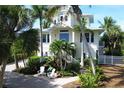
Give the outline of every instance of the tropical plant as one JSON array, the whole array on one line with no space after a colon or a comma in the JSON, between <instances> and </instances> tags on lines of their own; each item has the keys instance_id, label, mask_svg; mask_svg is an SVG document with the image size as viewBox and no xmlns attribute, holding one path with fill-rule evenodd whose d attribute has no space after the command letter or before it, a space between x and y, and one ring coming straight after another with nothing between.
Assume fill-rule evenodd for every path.
<instances>
[{"instance_id":1,"label":"tropical plant","mask_svg":"<svg viewBox=\"0 0 124 93\"><path fill-rule=\"evenodd\" d=\"M71 72L75 74L79 74L80 72L80 66L79 62L71 62L73 63L68 63L66 69L65 70L69 72Z\"/></svg>"},{"instance_id":2,"label":"tropical plant","mask_svg":"<svg viewBox=\"0 0 124 93\"><path fill-rule=\"evenodd\" d=\"M21 39L17 38L16 37L16 41L15 39L11 46L11 53L14 59L16 66L17 71L19 68L18 62L17 58L21 55L22 55L23 50L23 46L21 45L23 45L23 41Z\"/></svg>"},{"instance_id":3,"label":"tropical plant","mask_svg":"<svg viewBox=\"0 0 124 93\"><path fill-rule=\"evenodd\" d=\"M70 43L62 40L55 40L55 41L51 43L50 47L50 51L53 53L55 58L58 65L61 69L61 70L66 68L67 58L68 56L72 56L75 51L76 47L74 43ZM63 65L64 62L64 67Z\"/></svg>"},{"instance_id":4,"label":"tropical plant","mask_svg":"<svg viewBox=\"0 0 124 93\"><path fill-rule=\"evenodd\" d=\"M50 27L51 23L51 21L49 20L44 20L43 23L43 29L48 28Z\"/></svg>"},{"instance_id":5,"label":"tropical plant","mask_svg":"<svg viewBox=\"0 0 124 93\"><path fill-rule=\"evenodd\" d=\"M122 54L121 45L123 40L121 39L123 39L121 29L117 24L116 26L116 22L110 17L105 17L104 20L103 25L101 22L101 27L105 30L104 34L101 38L101 39L105 44L105 54L110 55L119 55L117 56L122 55L121 52Z\"/></svg>"},{"instance_id":6,"label":"tropical plant","mask_svg":"<svg viewBox=\"0 0 124 93\"><path fill-rule=\"evenodd\" d=\"M94 75L91 73L87 73L79 75L79 78L81 83L81 87L86 88L94 88L99 87L100 83L100 79L98 75L96 75L98 74Z\"/></svg>"},{"instance_id":7,"label":"tropical plant","mask_svg":"<svg viewBox=\"0 0 124 93\"><path fill-rule=\"evenodd\" d=\"M116 21L111 18L113 17L104 17L104 22L103 23L99 21L97 22L99 22L101 26L99 27L104 28L105 31L111 31L111 27L115 26Z\"/></svg>"},{"instance_id":8,"label":"tropical plant","mask_svg":"<svg viewBox=\"0 0 124 93\"><path fill-rule=\"evenodd\" d=\"M16 37L15 33L19 31L26 30L24 29L28 29L30 28L29 24L30 26L30 22L28 17L27 16L27 9L23 6L17 6L13 5L15 6L0 6L0 27L1 31L3 34L2 36L1 34L1 39L2 45L0 46L2 50L0 50L2 55L1 57L0 55L2 64L0 71L0 87L2 87L3 83L2 84L3 80L4 72L6 64L7 58L8 60L8 55L10 52L10 48L13 42Z\"/></svg>"},{"instance_id":9,"label":"tropical plant","mask_svg":"<svg viewBox=\"0 0 124 93\"><path fill-rule=\"evenodd\" d=\"M36 53L39 49L38 50L39 45L39 41L38 30L36 29L31 29L29 30L24 32L20 34L19 38L23 41L22 46L23 51L23 55L25 56L28 55L26 56L30 58L30 55L31 57L34 53L34 51L36 55Z\"/></svg>"},{"instance_id":10,"label":"tropical plant","mask_svg":"<svg viewBox=\"0 0 124 93\"><path fill-rule=\"evenodd\" d=\"M9 37L10 39L10 37L8 33L6 33L8 32L4 30L3 25L3 23L2 25L0 21L0 88L3 87L3 81L4 73L6 65L10 52L9 47L10 49L10 42L9 44L10 40Z\"/></svg>"},{"instance_id":11,"label":"tropical plant","mask_svg":"<svg viewBox=\"0 0 124 93\"><path fill-rule=\"evenodd\" d=\"M43 56L43 46L42 33L43 26L44 22L43 24L44 20L47 20L47 23L50 19L51 21L51 19L57 11L59 8L59 6L54 6L53 8L53 6L39 5L33 5L32 8L32 18L37 19L39 19L40 23L40 44L41 48L40 46L41 56Z\"/></svg>"},{"instance_id":12,"label":"tropical plant","mask_svg":"<svg viewBox=\"0 0 124 93\"><path fill-rule=\"evenodd\" d=\"M102 80L103 82L106 78L101 67L97 66L95 67L96 69L95 68L96 72L96 75L93 75L92 72L92 68L91 67L87 68L85 73L84 74L80 74L79 77L81 83L81 87L90 88L98 87L102 85Z\"/></svg>"}]
</instances>

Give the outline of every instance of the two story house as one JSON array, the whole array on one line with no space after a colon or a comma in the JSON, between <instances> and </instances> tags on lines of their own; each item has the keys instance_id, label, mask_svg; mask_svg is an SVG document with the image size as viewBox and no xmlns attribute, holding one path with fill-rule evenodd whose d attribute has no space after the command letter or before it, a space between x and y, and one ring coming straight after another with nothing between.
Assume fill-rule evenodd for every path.
<instances>
[{"instance_id":1,"label":"two story house","mask_svg":"<svg viewBox=\"0 0 124 93\"><path fill-rule=\"evenodd\" d=\"M73 42L75 43L77 48L76 49L76 58L81 58L82 56L81 57L82 53L81 55L82 52L83 54L83 57L87 57L88 55L87 49L86 47L88 46L84 45L84 47L83 52L82 51L81 47L82 45L83 40L82 42L81 38L81 33L76 31L73 31L73 26L78 24L76 17L76 16L73 12L73 10L71 6L67 6L68 5L64 6L61 6L61 10L53 17L53 21L50 27L46 29L43 29L43 54L46 55L50 56L51 54L49 50L49 47L51 43L55 40L65 40L69 42ZM97 28L91 28L90 25L93 24L94 20L94 16L92 15L88 15L82 14L82 17L85 17L87 20L87 25L86 25L89 30L90 28L90 30L85 32L86 39L90 48L91 53L93 58L96 59L96 58L98 54L99 44L100 34L103 30L99 28L95 29ZM38 54L40 57L40 52ZM70 11L72 12L67 12Z\"/></svg>"}]
</instances>

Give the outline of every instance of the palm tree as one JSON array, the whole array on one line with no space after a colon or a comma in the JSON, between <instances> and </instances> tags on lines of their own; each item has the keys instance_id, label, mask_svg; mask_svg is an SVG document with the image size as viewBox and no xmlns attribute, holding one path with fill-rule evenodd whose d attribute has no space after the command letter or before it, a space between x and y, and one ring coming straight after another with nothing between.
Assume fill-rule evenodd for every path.
<instances>
[{"instance_id":1,"label":"palm tree","mask_svg":"<svg viewBox=\"0 0 124 93\"><path fill-rule=\"evenodd\" d=\"M97 22L99 22L101 26L100 27L104 29L104 30L108 32L109 30L110 32L111 27L115 25L116 21L111 18L113 17L104 17L104 22L103 23L99 21Z\"/></svg>"},{"instance_id":2,"label":"palm tree","mask_svg":"<svg viewBox=\"0 0 124 93\"><path fill-rule=\"evenodd\" d=\"M17 59L23 51L22 47L22 43L23 44L21 39L17 38L16 37L16 41L15 39L11 46L11 53L14 58L15 63L17 71L19 69L18 60Z\"/></svg>"},{"instance_id":3,"label":"palm tree","mask_svg":"<svg viewBox=\"0 0 124 93\"><path fill-rule=\"evenodd\" d=\"M95 71L95 67L93 61L92 55L88 44L85 37L84 33L85 27L85 23L84 23L80 20L82 20L82 14L81 10L78 5L71 5L73 9L75 14L76 14L77 18L77 20L79 23L82 35L82 39L84 42L84 44L88 47L86 47L89 55L91 67L92 67L92 71L94 75L96 74Z\"/></svg>"},{"instance_id":4,"label":"palm tree","mask_svg":"<svg viewBox=\"0 0 124 93\"><path fill-rule=\"evenodd\" d=\"M52 18L59 8L59 6L54 6L53 8L53 6L39 5L33 5L32 8L32 12L33 10L32 15L34 19L39 19L40 23L40 46L41 56L43 56L43 45L42 34L43 24L43 20L50 20Z\"/></svg>"},{"instance_id":5,"label":"palm tree","mask_svg":"<svg viewBox=\"0 0 124 93\"><path fill-rule=\"evenodd\" d=\"M31 55L32 57L33 53L36 53L39 49L38 48L39 44L38 31L37 29L31 29L29 30L24 32L20 34L19 38L23 41L22 43L22 47L23 53L22 51L23 56L25 56L29 57L29 60Z\"/></svg>"},{"instance_id":6,"label":"palm tree","mask_svg":"<svg viewBox=\"0 0 124 93\"><path fill-rule=\"evenodd\" d=\"M83 63L84 57L83 58L84 49L84 45L82 41L84 39L81 38L82 45L81 52L81 65L83 68L84 65L84 61ZM81 20L82 22L83 30L84 32L88 29L86 27L87 21L86 23L86 18L83 18L83 16ZM82 36L81 28L80 30L80 25L78 24L79 25L74 25L73 27L73 31L77 31L81 33Z\"/></svg>"},{"instance_id":7,"label":"palm tree","mask_svg":"<svg viewBox=\"0 0 124 93\"><path fill-rule=\"evenodd\" d=\"M7 59L10 53L9 49L10 45L9 41L10 37L8 33L6 33L8 32L4 30L3 25L3 23L2 25L0 21L0 88L3 87L3 79L6 65L7 61ZM1 19L0 18L0 20L1 20Z\"/></svg>"},{"instance_id":8,"label":"palm tree","mask_svg":"<svg viewBox=\"0 0 124 93\"><path fill-rule=\"evenodd\" d=\"M56 40L50 44L50 49L51 53L53 53L55 58L53 59L56 59L57 64L61 69L62 70L63 69L62 62L62 52L63 50L62 49L63 41L59 40Z\"/></svg>"},{"instance_id":9,"label":"palm tree","mask_svg":"<svg viewBox=\"0 0 124 93\"><path fill-rule=\"evenodd\" d=\"M102 24L100 21L101 26L105 31L103 37L101 38L102 42L103 40L105 44L106 54L111 55L121 55L121 51L122 37L121 30L119 26L117 25L116 24L115 20L114 20L110 17L106 17L105 16L104 21ZM113 52L116 51L116 53Z\"/></svg>"},{"instance_id":10,"label":"palm tree","mask_svg":"<svg viewBox=\"0 0 124 93\"><path fill-rule=\"evenodd\" d=\"M51 21L49 20L44 20L43 23L43 29L48 28L50 27L51 23Z\"/></svg>"},{"instance_id":11,"label":"palm tree","mask_svg":"<svg viewBox=\"0 0 124 93\"><path fill-rule=\"evenodd\" d=\"M3 40L0 42L5 43L0 46L1 48L1 50L0 50L3 56L0 56L1 57L2 65L3 65L2 68L4 68L4 69L0 69L1 70L0 73L1 74L3 75L0 75L1 76L0 87L2 87L3 77L5 69L6 65L6 62L8 58L8 54L10 54L10 48L12 44L16 37L16 32L21 31L22 31L29 28L30 26L30 22L28 16L27 18L27 14L26 10L27 11L24 6L0 6L0 25L1 25L0 29L2 29L1 32L3 31L3 36L1 36L1 40Z\"/></svg>"},{"instance_id":12,"label":"palm tree","mask_svg":"<svg viewBox=\"0 0 124 93\"><path fill-rule=\"evenodd\" d=\"M55 41L51 43L50 48L51 53L53 53L56 60L57 64L61 69L62 70L66 68L67 58L65 57L70 56L72 56L75 51L76 47L74 43L70 43L62 40L55 40ZM65 61L65 65L63 67L63 59Z\"/></svg>"}]
</instances>

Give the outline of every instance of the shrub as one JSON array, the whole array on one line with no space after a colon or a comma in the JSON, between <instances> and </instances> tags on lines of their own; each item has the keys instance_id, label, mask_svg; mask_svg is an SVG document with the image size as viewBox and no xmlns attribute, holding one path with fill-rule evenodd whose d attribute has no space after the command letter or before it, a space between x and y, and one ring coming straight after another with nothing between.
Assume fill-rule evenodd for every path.
<instances>
[{"instance_id":1,"label":"shrub","mask_svg":"<svg viewBox=\"0 0 124 93\"><path fill-rule=\"evenodd\" d=\"M40 57L36 56L32 56L29 60L27 64L28 67L33 68L38 68L43 65L47 63L48 61L49 63L49 57L42 57L40 61Z\"/></svg>"},{"instance_id":2,"label":"shrub","mask_svg":"<svg viewBox=\"0 0 124 93\"><path fill-rule=\"evenodd\" d=\"M90 59L89 58L85 58L84 61L84 66L88 67L89 65L90 67Z\"/></svg>"},{"instance_id":3,"label":"shrub","mask_svg":"<svg viewBox=\"0 0 124 93\"><path fill-rule=\"evenodd\" d=\"M96 66L95 69L96 73L100 79L101 81L105 79L106 78L103 72L102 68L101 68L98 66ZM92 73L92 68L90 66L87 70L87 72Z\"/></svg>"},{"instance_id":4,"label":"shrub","mask_svg":"<svg viewBox=\"0 0 124 93\"><path fill-rule=\"evenodd\" d=\"M86 88L99 87L101 84L101 80L102 82L105 78L106 80L106 78L103 72L102 68L101 68L98 66L95 67L96 73L96 75L93 75L92 72L92 68L91 67L87 68L86 73L84 74L79 75L79 78L81 82L81 87L86 87L84 88L88 87Z\"/></svg>"},{"instance_id":5,"label":"shrub","mask_svg":"<svg viewBox=\"0 0 124 93\"><path fill-rule=\"evenodd\" d=\"M36 71L33 70L28 67L24 67L26 68L19 68L18 70L16 69L12 71L15 72L21 73L27 75L31 75L36 74Z\"/></svg>"},{"instance_id":6,"label":"shrub","mask_svg":"<svg viewBox=\"0 0 124 93\"><path fill-rule=\"evenodd\" d=\"M100 83L100 79L98 75L96 73L95 77L91 72L90 74L89 72L84 74L79 75L79 78L81 82L81 87L88 88L94 88L99 86L100 85L99 81Z\"/></svg>"},{"instance_id":7,"label":"shrub","mask_svg":"<svg viewBox=\"0 0 124 93\"><path fill-rule=\"evenodd\" d=\"M36 70L34 70L28 67L24 67L26 68L22 68L18 70L18 72L23 74L28 75L36 74Z\"/></svg>"},{"instance_id":8,"label":"shrub","mask_svg":"<svg viewBox=\"0 0 124 93\"><path fill-rule=\"evenodd\" d=\"M80 64L78 62L74 62L72 63L68 63L66 69L66 70L70 72L74 72L79 73L80 71Z\"/></svg>"},{"instance_id":9,"label":"shrub","mask_svg":"<svg viewBox=\"0 0 124 93\"><path fill-rule=\"evenodd\" d=\"M19 71L19 73L28 74L35 74L39 71L37 70L40 70L40 66L42 65L40 61L40 57L36 56L31 56L33 57L30 57L27 63L25 68L21 68Z\"/></svg>"},{"instance_id":10,"label":"shrub","mask_svg":"<svg viewBox=\"0 0 124 93\"><path fill-rule=\"evenodd\" d=\"M91 59L88 58L84 59L84 66L87 67L92 66L90 64L90 60ZM98 65L98 60L97 59L93 59L94 65Z\"/></svg>"},{"instance_id":11,"label":"shrub","mask_svg":"<svg viewBox=\"0 0 124 93\"><path fill-rule=\"evenodd\" d=\"M27 66L27 67L31 69L33 71L38 72L36 71L40 70L41 63L40 62L40 57L36 56L31 57L28 61Z\"/></svg>"},{"instance_id":12,"label":"shrub","mask_svg":"<svg viewBox=\"0 0 124 93\"><path fill-rule=\"evenodd\" d=\"M30 74L36 74L40 70L40 68L42 65L44 65L48 63L49 66L49 62L51 60L50 57L42 57L42 58L37 56L33 56L29 58L29 59L26 65L26 67L25 68L21 68L17 71L17 70L13 70L20 73L27 74L27 75L30 75ZM40 58L42 59L40 60ZM41 62L40 62L41 61Z\"/></svg>"}]
</instances>

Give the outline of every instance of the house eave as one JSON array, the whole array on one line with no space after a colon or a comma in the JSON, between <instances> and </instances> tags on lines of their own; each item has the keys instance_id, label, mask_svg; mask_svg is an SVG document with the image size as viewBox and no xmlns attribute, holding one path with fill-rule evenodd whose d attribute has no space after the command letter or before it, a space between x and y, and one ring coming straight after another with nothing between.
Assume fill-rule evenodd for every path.
<instances>
[{"instance_id":1,"label":"house eave","mask_svg":"<svg viewBox=\"0 0 124 93\"><path fill-rule=\"evenodd\" d=\"M94 31L104 32L104 29L102 28L87 28L87 30Z\"/></svg>"}]
</instances>

